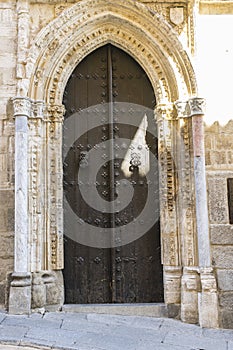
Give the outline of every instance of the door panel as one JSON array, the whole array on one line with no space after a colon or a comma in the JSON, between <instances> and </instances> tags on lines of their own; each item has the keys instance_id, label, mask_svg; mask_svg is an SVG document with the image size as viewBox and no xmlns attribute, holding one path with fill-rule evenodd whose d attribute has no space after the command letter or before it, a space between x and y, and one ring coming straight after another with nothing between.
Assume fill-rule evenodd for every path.
<instances>
[{"instance_id":1,"label":"door panel","mask_svg":"<svg viewBox=\"0 0 233 350\"><path fill-rule=\"evenodd\" d=\"M136 104L145 107L148 126L146 136L147 147L157 158L157 139L155 135L156 127L153 117L153 110L155 106L155 97L149 80L142 68L127 54L114 46L105 45L86 57L76 68L69 79L64 95L64 103L66 107L66 118L91 106L96 106L91 110L100 121L100 127L91 128L91 116L87 116L85 121L88 131L75 141L64 160L64 194L71 208L83 221L101 228L115 227L124 235L124 226L138 217L145 205L149 190L154 196L154 200L158 202L159 191L158 164L150 154L149 161L150 167L149 171L153 179L151 183L147 180L147 176L140 173L140 169L137 165L137 150L135 159L131 158L130 175L126 175L122 162L117 153L119 149L126 155L129 147L122 143L122 138L133 140L137 137L137 131L145 117L143 113L138 113ZM64 274L66 303L104 303L161 302L163 298L163 288L160 243L160 231L159 220L155 220L154 226L140 238L128 244L114 248L94 248L83 245L70 238L69 225L66 225L66 212L65 214L65 265ZM134 189L134 194L132 200L127 207L118 212L116 207L112 215L107 209L104 213L103 208L95 209L85 202L80 191L80 185L87 191L92 186L87 153L102 142L107 140L112 140L110 147L101 146L101 157L106 160L98 171L95 183L99 196L105 200L107 204L106 209L117 196L117 185L122 178L129 180ZM85 175L85 183L77 182L77 174L80 166ZM129 102L129 107L121 107L120 102ZM99 108L95 105L104 106L109 103L108 108ZM158 216L158 207L153 214ZM133 123L123 123L127 119ZM140 222L143 230L144 223Z\"/></svg>"}]
</instances>

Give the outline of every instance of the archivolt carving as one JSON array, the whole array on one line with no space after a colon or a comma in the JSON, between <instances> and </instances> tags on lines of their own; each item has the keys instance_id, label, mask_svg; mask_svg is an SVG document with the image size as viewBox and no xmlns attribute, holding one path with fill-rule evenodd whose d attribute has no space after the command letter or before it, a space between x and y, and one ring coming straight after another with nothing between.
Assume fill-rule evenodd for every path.
<instances>
[{"instance_id":1,"label":"archivolt carving","mask_svg":"<svg viewBox=\"0 0 233 350\"><path fill-rule=\"evenodd\" d=\"M73 6L62 12L60 16L44 28L39 34L29 50L30 54L27 60L26 72L28 81L30 80L28 95L34 100L44 100L47 108L44 123L45 140L44 145L46 156L46 188L44 193L47 225L46 229L47 253L46 269L59 269L63 268L62 215L62 159L61 155L62 139L62 126L63 110L61 105L65 86L72 71L83 58L98 47L108 43L112 43L130 54L142 67L150 79L154 89L159 107L166 106L165 110L158 107L159 147L161 167L161 224L163 232L163 262L166 267L171 266L176 270L181 261L178 232L176 193L177 179L177 170L172 160L175 156L177 121L173 114L173 102L179 99L185 100L196 94L196 84L194 72L189 58L178 39L175 32L162 16L150 10L144 5L132 0L92 0L81 0ZM192 225L193 213L187 212L188 237L186 247L190 244L190 259L194 250L193 239L194 230ZM185 169L188 174L185 179L193 181L190 175L190 163L186 162ZM180 285L180 271L172 280L174 285ZM33 154L39 155L35 145L31 144ZM190 157L190 149L189 144L184 155ZM189 260L186 265L193 265L194 261ZM184 186L184 190L190 191L189 187ZM33 175L36 169L32 169Z\"/></svg>"},{"instance_id":2,"label":"archivolt carving","mask_svg":"<svg viewBox=\"0 0 233 350\"><path fill-rule=\"evenodd\" d=\"M195 76L188 56L182 47L175 33L162 16L148 9L145 5L132 1L121 0L117 2L102 0L89 1L85 0L79 2L64 12L40 32L31 48L27 68L27 75L33 77L31 81L29 95L36 99L43 99L47 102L57 104L61 103L64 88L71 72L80 61L91 51L107 42L111 42L126 51L136 59L148 74L157 95L158 101L173 101L195 94L196 90Z\"/></svg>"}]
</instances>

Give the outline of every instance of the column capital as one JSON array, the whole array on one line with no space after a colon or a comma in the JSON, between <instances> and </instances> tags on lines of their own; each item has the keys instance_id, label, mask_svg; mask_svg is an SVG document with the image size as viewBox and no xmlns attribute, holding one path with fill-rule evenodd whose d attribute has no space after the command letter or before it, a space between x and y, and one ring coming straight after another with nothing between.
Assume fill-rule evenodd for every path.
<instances>
[{"instance_id":1,"label":"column capital","mask_svg":"<svg viewBox=\"0 0 233 350\"><path fill-rule=\"evenodd\" d=\"M190 111L190 116L198 115L203 116L205 114L205 110L206 102L204 98L194 97L195 98L190 98L188 102Z\"/></svg>"},{"instance_id":2,"label":"column capital","mask_svg":"<svg viewBox=\"0 0 233 350\"><path fill-rule=\"evenodd\" d=\"M13 106L13 112L14 118L21 116L26 116L28 119L31 115L32 109L32 101L30 98L26 97L16 97L11 99Z\"/></svg>"},{"instance_id":3,"label":"column capital","mask_svg":"<svg viewBox=\"0 0 233 350\"><path fill-rule=\"evenodd\" d=\"M37 101L33 101L33 112L31 117L34 119L43 119L44 117L45 104L44 101L39 100Z\"/></svg>"},{"instance_id":4,"label":"column capital","mask_svg":"<svg viewBox=\"0 0 233 350\"><path fill-rule=\"evenodd\" d=\"M161 103L156 106L155 113L157 121L164 120L162 119L173 120L177 118L175 118L174 109L174 104L172 103Z\"/></svg>"},{"instance_id":5,"label":"column capital","mask_svg":"<svg viewBox=\"0 0 233 350\"><path fill-rule=\"evenodd\" d=\"M179 101L179 100L174 103L174 104L177 111L178 118L186 118L190 116L189 111L189 106L187 101Z\"/></svg>"},{"instance_id":6,"label":"column capital","mask_svg":"<svg viewBox=\"0 0 233 350\"><path fill-rule=\"evenodd\" d=\"M60 104L62 105L48 105L47 107L47 111L48 121L59 122L61 122L62 123L64 119L65 109L64 105Z\"/></svg>"}]
</instances>

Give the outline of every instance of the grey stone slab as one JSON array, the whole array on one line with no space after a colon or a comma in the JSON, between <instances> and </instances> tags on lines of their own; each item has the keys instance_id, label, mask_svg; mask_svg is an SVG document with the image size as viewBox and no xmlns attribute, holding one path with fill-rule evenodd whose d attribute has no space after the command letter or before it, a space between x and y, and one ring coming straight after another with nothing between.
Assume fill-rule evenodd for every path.
<instances>
[{"instance_id":1,"label":"grey stone slab","mask_svg":"<svg viewBox=\"0 0 233 350\"><path fill-rule=\"evenodd\" d=\"M68 330L44 328L31 328L27 333L24 338L24 341L28 341L30 339L38 340L39 342L43 341L43 345L47 345L46 344L50 345L51 343L54 345L65 345L70 346L76 343L78 339L82 336L86 334L86 332L77 330L74 332Z\"/></svg>"},{"instance_id":2,"label":"grey stone slab","mask_svg":"<svg viewBox=\"0 0 233 350\"><path fill-rule=\"evenodd\" d=\"M220 339L224 340L231 341L233 342L233 330L229 330L223 329L225 330L219 329L203 329L203 337L208 338L216 339Z\"/></svg>"},{"instance_id":3,"label":"grey stone slab","mask_svg":"<svg viewBox=\"0 0 233 350\"><path fill-rule=\"evenodd\" d=\"M157 329L160 327L162 320L161 318L142 317L134 316L124 316L112 315L92 314L88 314L87 316L87 320L92 322L101 323L105 323L111 325L123 325L121 324L129 325L135 327L139 327Z\"/></svg>"},{"instance_id":4,"label":"grey stone slab","mask_svg":"<svg viewBox=\"0 0 233 350\"><path fill-rule=\"evenodd\" d=\"M222 339L213 339L195 336L190 334L186 335L186 334L181 335L176 333L175 329L173 333L168 333L165 338L164 340L164 344L170 345L185 346L190 348L190 350L197 350L201 349L206 350L227 350L227 344L226 340Z\"/></svg>"},{"instance_id":5,"label":"grey stone slab","mask_svg":"<svg viewBox=\"0 0 233 350\"><path fill-rule=\"evenodd\" d=\"M227 350L233 350L233 341L230 341L228 342L228 346Z\"/></svg>"},{"instance_id":6,"label":"grey stone slab","mask_svg":"<svg viewBox=\"0 0 233 350\"><path fill-rule=\"evenodd\" d=\"M53 329L60 328L62 323L62 320L58 318L57 319L55 318L51 320L42 318L41 315L20 316L9 315L8 314L2 323L2 324L7 326L16 324L22 326L28 327L31 328L35 327L40 328L49 328Z\"/></svg>"},{"instance_id":7,"label":"grey stone slab","mask_svg":"<svg viewBox=\"0 0 233 350\"><path fill-rule=\"evenodd\" d=\"M67 312L82 313L108 314L112 314L124 316L135 315L139 316L162 317L168 317L168 311L166 305L162 303L157 303L155 304L151 303L145 304L147 303L143 304L75 304L63 305L62 310Z\"/></svg>"},{"instance_id":8,"label":"grey stone slab","mask_svg":"<svg viewBox=\"0 0 233 350\"><path fill-rule=\"evenodd\" d=\"M121 349L128 350L135 350L136 347L138 342L134 337L126 336L125 335L117 336L113 330L111 336L108 334L90 333L84 337L83 336L80 340L79 338L79 345L84 347L85 346L95 346L102 349L107 350L117 350Z\"/></svg>"},{"instance_id":9,"label":"grey stone slab","mask_svg":"<svg viewBox=\"0 0 233 350\"><path fill-rule=\"evenodd\" d=\"M5 313L0 313L0 324L2 324L2 323L6 317L8 315Z\"/></svg>"},{"instance_id":10,"label":"grey stone slab","mask_svg":"<svg viewBox=\"0 0 233 350\"><path fill-rule=\"evenodd\" d=\"M50 321L57 320L70 320L83 320L87 319L87 314L80 313L76 313L58 312L46 312L43 317L43 319L48 320L52 320Z\"/></svg>"},{"instance_id":11,"label":"grey stone slab","mask_svg":"<svg viewBox=\"0 0 233 350\"><path fill-rule=\"evenodd\" d=\"M202 328L201 328L198 326L197 325L184 323L180 321L171 319L164 319L163 323L161 325L161 330L165 330L168 332L172 332L175 330L177 334L191 334L199 336L203 335L202 334Z\"/></svg>"},{"instance_id":12,"label":"grey stone slab","mask_svg":"<svg viewBox=\"0 0 233 350\"><path fill-rule=\"evenodd\" d=\"M22 339L23 339L29 328L27 327L15 325L13 326L6 326L0 325L0 342L7 341L11 341L18 342Z\"/></svg>"},{"instance_id":13,"label":"grey stone slab","mask_svg":"<svg viewBox=\"0 0 233 350\"><path fill-rule=\"evenodd\" d=\"M95 329L99 332L102 331L102 332L106 331L106 333L109 329L110 328L108 324L103 323L95 324L91 322L87 322L87 320L76 320L66 319L64 320L63 320L61 328L63 330L67 330L75 332L77 331L92 332L94 328Z\"/></svg>"}]
</instances>

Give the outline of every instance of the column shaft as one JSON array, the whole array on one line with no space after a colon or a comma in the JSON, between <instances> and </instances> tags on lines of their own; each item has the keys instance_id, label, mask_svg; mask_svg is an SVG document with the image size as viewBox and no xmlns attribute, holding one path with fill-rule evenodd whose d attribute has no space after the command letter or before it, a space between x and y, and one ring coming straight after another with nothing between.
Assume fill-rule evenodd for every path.
<instances>
[{"instance_id":1,"label":"column shaft","mask_svg":"<svg viewBox=\"0 0 233 350\"><path fill-rule=\"evenodd\" d=\"M15 243L14 266L14 272L26 272L28 269L28 257L27 253L28 237L28 215L27 211L28 207L27 184L27 138L27 116L17 116L15 122Z\"/></svg>"}]
</instances>

